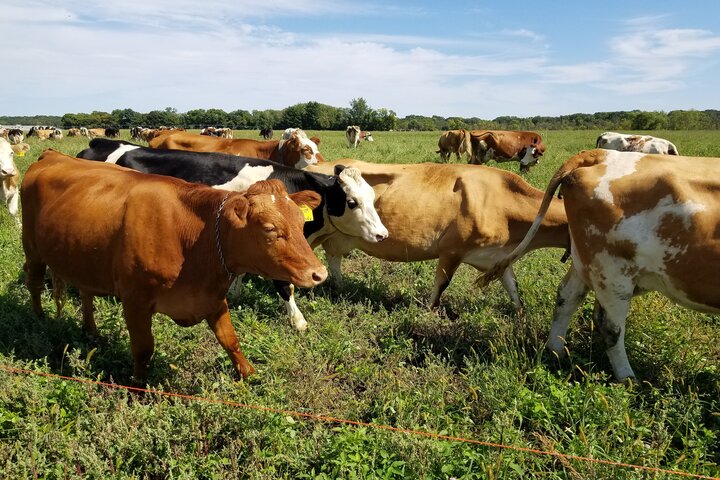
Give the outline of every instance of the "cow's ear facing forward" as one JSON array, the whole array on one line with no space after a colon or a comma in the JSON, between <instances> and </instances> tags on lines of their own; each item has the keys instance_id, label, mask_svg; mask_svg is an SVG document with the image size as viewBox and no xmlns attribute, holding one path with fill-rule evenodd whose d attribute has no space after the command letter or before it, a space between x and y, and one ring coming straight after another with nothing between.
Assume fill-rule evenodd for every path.
<instances>
[{"instance_id":1,"label":"cow's ear facing forward","mask_svg":"<svg viewBox=\"0 0 720 480\"><path fill-rule=\"evenodd\" d=\"M306 205L310 208L313 209L317 208L320 204L321 200L321 196L316 192L309 190L306 190L298 192L289 195L292 201L299 206Z\"/></svg>"}]
</instances>

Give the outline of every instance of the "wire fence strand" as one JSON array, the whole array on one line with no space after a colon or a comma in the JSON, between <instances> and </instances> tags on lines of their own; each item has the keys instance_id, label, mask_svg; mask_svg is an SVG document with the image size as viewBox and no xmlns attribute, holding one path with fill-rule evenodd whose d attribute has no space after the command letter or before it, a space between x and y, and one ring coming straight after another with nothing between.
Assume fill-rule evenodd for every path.
<instances>
[{"instance_id":1,"label":"wire fence strand","mask_svg":"<svg viewBox=\"0 0 720 480\"><path fill-rule=\"evenodd\" d=\"M720 480L720 477L709 476L674 470L627 463L610 460L594 458L524 447L522 447L441 434L353 420L329 416L237 402L227 400L208 398L153 389L149 389L87 379L12 367L5 365L0 365L0 370L13 374L34 375L54 379L71 381L96 386L119 390L156 395L192 401L224 405L236 408L240 408L284 415L329 423L344 424L418 436L439 440L465 443L500 449L509 450L537 455L550 456L562 459L638 470L655 473L660 473L690 478Z\"/></svg>"}]
</instances>

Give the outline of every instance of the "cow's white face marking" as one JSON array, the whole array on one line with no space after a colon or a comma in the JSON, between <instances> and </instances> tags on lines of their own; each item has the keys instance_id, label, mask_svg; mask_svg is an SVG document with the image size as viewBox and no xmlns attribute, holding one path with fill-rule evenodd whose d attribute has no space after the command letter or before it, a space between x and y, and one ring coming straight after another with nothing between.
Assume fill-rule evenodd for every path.
<instances>
[{"instance_id":1,"label":"cow's white face marking","mask_svg":"<svg viewBox=\"0 0 720 480\"><path fill-rule=\"evenodd\" d=\"M526 152L524 156L520 161L520 165L529 167L539 162L539 160L534 157L536 151L536 147L530 146L526 148Z\"/></svg>"},{"instance_id":2,"label":"cow's white face marking","mask_svg":"<svg viewBox=\"0 0 720 480\"><path fill-rule=\"evenodd\" d=\"M0 138L0 177L7 177L14 176L17 172L17 170L14 162L13 153L12 149L8 141L7 142L4 138Z\"/></svg>"},{"instance_id":3,"label":"cow's white face marking","mask_svg":"<svg viewBox=\"0 0 720 480\"><path fill-rule=\"evenodd\" d=\"M343 215L339 217L332 216L331 220L338 230L350 236L359 237L368 242L374 243L386 239L389 232L380 219L374 205L375 193L373 189L362 177L359 170L355 168L345 168L339 175L343 189L346 194L346 202Z\"/></svg>"},{"instance_id":4,"label":"cow's white face marking","mask_svg":"<svg viewBox=\"0 0 720 480\"><path fill-rule=\"evenodd\" d=\"M258 181L267 180L273 171L273 166L245 166L238 174L237 176L224 184L212 186L215 188L233 191L244 191L248 189L250 185Z\"/></svg>"},{"instance_id":5,"label":"cow's white face marking","mask_svg":"<svg viewBox=\"0 0 720 480\"><path fill-rule=\"evenodd\" d=\"M276 199L274 194L271 194L271 199L272 203L275 203Z\"/></svg>"},{"instance_id":6,"label":"cow's white face marking","mask_svg":"<svg viewBox=\"0 0 720 480\"><path fill-rule=\"evenodd\" d=\"M106 163L111 163L115 164L119 159L123 155L128 152L141 147L134 145L128 145L124 144L120 146L120 147L110 154L106 160Z\"/></svg>"},{"instance_id":7,"label":"cow's white face marking","mask_svg":"<svg viewBox=\"0 0 720 480\"><path fill-rule=\"evenodd\" d=\"M613 181L631 174L636 171L636 163L645 155L641 153L631 152L623 152L607 151L604 162L606 166L606 170L604 174L600 179L594 191L595 198L600 199L612 205L615 199L610 191L610 183Z\"/></svg>"}]
</instances>

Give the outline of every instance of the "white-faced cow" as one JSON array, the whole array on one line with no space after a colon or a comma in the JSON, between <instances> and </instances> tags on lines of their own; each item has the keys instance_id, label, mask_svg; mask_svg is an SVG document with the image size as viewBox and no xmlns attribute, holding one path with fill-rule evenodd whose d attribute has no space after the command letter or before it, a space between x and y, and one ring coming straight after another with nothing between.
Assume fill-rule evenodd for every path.
<instances>
[{"instance_id":1,"label":"white-faced cow","mask_svg":"<svg viewBox=\"0 0 720 480\"><path fill-rule=\"evenodd\" d=\"M350 237L359 237L370 243L381 242L388 236L388 232L380 220L374 206L374 191L355 168L344 168L339 164L330 175L309 172L277 164L269 161L217 153L196 152L177 150L160 150L143 147L126 142L101 139L95 139L90 142L89 148L79 153L78 158L110 162L146 173L166 175L227 190L243 191L256 181L270 179L281 180L290 193L305 190L314 191L320 195L322 202L308 216L308 221L305 225L304 234L313 248L320 244L326 237L338 231ZM286 306L291 323L299 331L307 329L307 322L295 303L292 284L276 280L275 285Z\"/></svg>"},{"instance_id":2,"label":"white-faced cow","mask_svg":"<svg viewBox=\"0 0 720 480\"><path fill-rule=\"evenodd\" d=\"M81 297L84 328L93 334L96 330L92 304L94 296L112 294L120 298L129 335L136 379L144 380L154 346L151 323L154 312L167 314L179 325L187 327L205 320L229 355L238 374L245 377L254 371L242 352L231 321L225 297L233 275L248 272L295 283L304 287L315 287L327 277L326 269L313 253L303 236L303 216L298 205L317 206L320 200L316 193L304 191L289 195L279 180L259 181L243 193L224 191L164 176L143 174L111 164L76 159L48 149L27 171L21 187L23 225L22 240L25 257L25 283L30 292L34 314L42 315L41 297L46 267L52 269L54 288L61 288L65 282L78 288Z\"/></svg>"},{"instance_id":3,"label":"white-faced cow","mask_svg":"<svg viewBox=\"0 0 720 480\"><path fill-rule=\"evenodd\" d=\"M386 260L404 262L438 259L434 288L430 301L431 308L438 307L442 293L447 287L458 267L464 262L483 272L516 247L531 224L542 199L542 192L534 188L514 173L493 168L459 164L376 164L344 159L337 162L360 168L364 177L376 192L375 208L390 234L384 242L372 243L358 237L350 237L339 232L329 236L322 243L331 273L338 282L341 278L341 257L357 248L372 256ZM561 200L554 200L549 214L531 248L552 247L567 248L569 244L566 215ZM522 307L514 272L509 267L503 274L503 285L518 310ZM319 164L307 168L312 171L330 173L333 164Z\"/></svg>"},{"instance_id":4,"label":"white-faced cow","mask_svg":"<svg viewBox=\"0 0 720 480\"><path fill-rule=\"evenodd\" d=\"M680 155L675 145L667 140L647 135L639 135L625 134L613 132L605 132L598 137L596 141L596 148L600 148L625 152L635 152L650 153L670 155Z\"/></svg>"},{"instance_id":5,"label":"white-faced cow","mask_svg":"<svg viewBox=\"0 0 720 480\"><path fill-rule=\"evenodd\" d=\"M510 161L520 161L520 172L527 172L531 166L537 164L544 153L545 147L540 134L530 131L477 130L472 130L471 135L472 156L469 163L478 165L486 163L493 158L498 163Z\"/></svg>"},{"instance_id":6,"label":"white-faced cow","mask_svg":"<svg viewBox=\"0 0 720 480\"><path fill-rule=\"evenodd\" d=\"M14 161L14 151L10 143L3 138L0 138L0 178L2 181L2 195L1 199L8 209L10 213L18 224L20 223L18 212L18 194L19 172Z\"/></svg>"},{"instance_id":7,"label":"white-faced cow","mask_svg":"<svg viewBox=\"0 0 720 480\"><path fill-rule=\"evenodd\" d=\"M648 291L659 291L680 305L704 312L720 312L720 243L717 232L720 215L720 158L681 157L636 153L623 153L599 149L581 152L564 163L551 179L535 221L519 247L485 276L485 282L497 277L521 255L535 234L556 189L564 199L571 239L572 265L559 286L548 346L559 355L563 355L569 322L590 289L594 290L598 303L593 316L606 342L607 352L616 377L620 380L635 377L627 357L624 341L627 318L632 297Z\"/></svg>"}]
</instances>

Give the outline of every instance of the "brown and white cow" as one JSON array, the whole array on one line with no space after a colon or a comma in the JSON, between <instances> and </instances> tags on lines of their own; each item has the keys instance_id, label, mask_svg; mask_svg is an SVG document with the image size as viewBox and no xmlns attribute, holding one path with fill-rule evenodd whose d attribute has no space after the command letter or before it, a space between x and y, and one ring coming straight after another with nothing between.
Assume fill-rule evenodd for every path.
<instances>
[{"instance_id":1,"label":"brown and white cow","mask_svg":"<svg viewBox=\"0 0 720 480\"><path fill-rule=\"evenodd\" d=\"M12 128L7 131L8 134L7 138L10 143L14 145L21 143L24 139L24 135L22 130L18 128Z\"/></svg>"},{"instance_id":2,"label":"brown and white cow","mask_svg":"<svg viewBox=\"0 0 720 480\"><path fill-rule=\"evenodd\" d=\"M247 272L292 282L303 287L312 287L322 282L328 274L303 237L304 217L296 203L316 207L320 200L316 193L304 191L289 196L281 182L274 180L257 182L243 193L225 191L164 176L143 174L111 164L76 159L48 149L27 171L21 187L26 284L31 294L33 312L42 315L40 299L46 265L51 268L54 277L77 287L81 296L84 327L90 332L97 331L92 312L93 296L111 294L121 298L125 320L129 332L136 379L143 379L155 345L151 329L152 315L157 312L167 314L180 326L192 326L205 319L229 355L238 373L245 377L254 371L242 353L228 313L226 294L233 276Z\"/></svg>"},{"instance_id":3,"label":"brown and white cow","mask_svg":"<svg viewBox=\"0 0 720 480\"><path fill-rule=\"evenodd\" d=\"M438 146L439 150L435 153L439 153L442 161L447 163L452 153L454 153L457 161L460 161L460 156L464 154L471 155L472 149L470 139L470 132L464 129L460 129L458 130L449 130L442 133L438 141Z\"/></svg>"},{"instance_id":4,"label":"brown and white cow","mask_svg":"<svg viewBox=\"0 0 720 480\"><path fill-rule=\"evenodd\" d=\"M81 132L80 128L70 128L69 130L68 128L67 136L70 137L77 137L82 135Z\"/></svg>"},{"instance_id":5,"label":"brown and white cow","mask_svg":"<svg viewBox=\"0 0 720 480\"><path fill-rule=\"evenodd\" d=\"M359 144L361 137L360 139L361 130L359 126L354 125L346 127L346 140L348 144L348 147L357 148Z\"/></svg>"},{"instance_id":6,"label":"brown and white cow","mask_svg":"<svg viewBox=\"0 0 720 480\"><path fill-rule=\"evenodd\" d=\"M226 139L206 136L185 132L172 132L152 139L148 142L151 148L174 149L202 152L217 152L269 160L288 166L299 168L304 168L309 165L325 161L315 145L304 133L291 135L289 139L284 138L278 141L261 141L249 139Z\"/></svg>"},{"instance_id":7,"label":"brown and white cow","mask_svg":"<svg viewBox=\"0 0 720 480\"><path fill-rule=\"evenodd\" d=\"M572 265L559 286L548 346L559 355L563 355L569 322L590 289L594 291L598 303L593 316L605 340L608 355L617 379L633 378L634 374L627 357L624 342L626 322L632 296L649 291L659 291L680 305L704 312L720 312L720 278L717 267L720 262L720 244L717 233L720 214L720 198L716 195L720 187L720 159L701 157L678 157L637 153L624 153L598 149L583 152L566 161L554 175L549 184L535 222L518 248L484 277L485 282L497 277L520 256L535 234L556 189L564 199L571 239Z\"/></svg>"},{"instance_id":8,"label":"brown and white cow","mask_svg":"<svg viewBox=\"0 0 720 480\"><path fill-rule=\"evenodd\" d=\"M375 207L383 224L390 234L382 243L373 243L336 232L322 242L333 277L340 281L342 256L357 248L372 256L386 260L403 262L439 259L430 304L434 308L439 305L440 298L460 264L465 263L484 271L513 250L532 223L543 196L542 191L535 189L516 174L499 169L461 164L376 164L346 159L337 162L360 169L363 177L375 190ZM567 224L562 200L553 200L549 214L531 248L551 247L566 248L570 245ZM517 308L522 308L514 273L510 267L503 274L503 285ZM326 163L308 167L312 172L332 173L333 163Z\"/></svg>"},{"instance_id":9,"label":"brown and white cow","mask_svg":"<svg viewBox=\"0 0 720 480\"><path fill-rule=\"evenodd\" d=\"M19 173L18 169L14 161L14 151L13 147L17 147L17 145L11 145L5 138L0 138L0 178L2 181L2 192L0 198L7 207L10 213L18 224L20 223L18 212L18 195Z\"/></svg>"},{"instance_id":10,"label":"brown and white cow","mask_svg":"<svg viewBox=\"0 0 720 480\"><path fill-rule=\"evenodd\" d=\"M647 135L639 135L625 134L613 132L605 132L598 137L596 141L596 148L600 148L628 152L635 152L650 153L670 155L680 155L675 145L669 141L664 139Z\"/></svg>"},{"instance_id":11,"label":"brown and white cow","mask_svg":"<svg viewBox=\"0 0 720 480\"><path fill-rule=\"evenodd\" d=\"M471 130L471 139L472 152L469 164L485 164L493 158L497 163L520 160L520 172L528 172L530 167L538 163L545 150L545 146L539 133L530 131L479 130Z\"/></svg>"}]
</instances>

